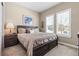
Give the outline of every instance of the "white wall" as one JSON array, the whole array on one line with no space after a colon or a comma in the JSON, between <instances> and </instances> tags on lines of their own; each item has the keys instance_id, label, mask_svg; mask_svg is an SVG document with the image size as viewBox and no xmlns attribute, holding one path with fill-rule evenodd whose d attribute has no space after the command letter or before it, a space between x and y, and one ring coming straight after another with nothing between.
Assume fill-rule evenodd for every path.
<instances>
[{"instance_id":1,"label":"white wall","mask_svg":"<svg viewBox=\"0 0 79 59\"><path fill-rule=\"evenodd\" d=\"M32 16L32 22L33 20L32 24L33 23L32 25L36 25L39 26L39 13L36 12L28 9L24 7L17 5L11 4L10 2L6 2L5 5L5 20L4 18L5 22L6 23L10 22L13 23L15 25L22 25L23 23L23 18L22 20L23 15L28 16Z\"/></svg>"},{"instance_id":2,"label":"white wall","mask_svg":"<svg viewBox=\"0 0 79 59\"><path fill-rule=\"evenodd\" d=\"M0 1L0 56L1 54L1 49L2 45L1 47L2 41L2 6Z\"/></svg>"}]
</instances>

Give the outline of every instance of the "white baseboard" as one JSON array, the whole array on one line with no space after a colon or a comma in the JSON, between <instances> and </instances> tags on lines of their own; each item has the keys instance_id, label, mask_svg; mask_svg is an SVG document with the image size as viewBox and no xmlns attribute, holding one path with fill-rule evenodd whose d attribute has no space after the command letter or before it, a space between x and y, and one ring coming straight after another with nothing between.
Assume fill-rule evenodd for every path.
<instances>
[{"instance_id":1,"label":"white baseboard","mask_svg":"<svg viewBox=\"0 0 79 59\"><path fill-rule=\"evenodd\" d=\"M57 43L62 44L73 48L77 48L78 50L79 47L75 45L70 44L62 42L59 42Z\"/></svg>"}]
</instances>

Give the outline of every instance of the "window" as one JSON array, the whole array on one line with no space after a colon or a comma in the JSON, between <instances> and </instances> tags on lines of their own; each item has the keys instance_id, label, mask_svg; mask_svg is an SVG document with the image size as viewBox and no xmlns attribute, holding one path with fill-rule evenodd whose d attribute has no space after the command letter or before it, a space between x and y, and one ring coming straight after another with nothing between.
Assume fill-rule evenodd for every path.
<instances>
[{"instance_id":1,"label":"window","mask_svg":"<svg viewBox=\"0 0 79 59\"><path fill-rule=\"evenodd\" d=\"M46 32L49 33L54 33L54 15L50 15L52 16L47 16L46 19Z\"/></svg>"},{"instance_id":2,"label":"window","mask_svg":"<svg viewBox=\"0 0 79 59\"><path fill-rule=\"evenodd\" d=\"M57 24L56 28L57 26L57 33L58 35L71 37L71 9L66 9L68 10L65 10L56 14Z\"/></svg>"}]
</instances>

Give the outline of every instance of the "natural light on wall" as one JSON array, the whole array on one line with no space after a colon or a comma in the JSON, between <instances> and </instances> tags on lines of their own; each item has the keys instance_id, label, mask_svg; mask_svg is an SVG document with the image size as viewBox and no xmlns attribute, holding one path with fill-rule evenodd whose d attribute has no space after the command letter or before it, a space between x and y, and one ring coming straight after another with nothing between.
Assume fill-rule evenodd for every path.
<instances>
[{"instance_id":1,"label":"natural light on wall","mask_svg":"<svg viewBox=\"0 0 79 59\"><path fill-rule=\"evenodd\" d=\"M71 37L71 9L68 9L57 13L56 15L57 23L57 34L61 36L70 37Z\"/></svg>"},{"instance_id":2,"label":"natural light on wall","mask_svg":"<svg viewBox=\"0 0 79 59\"><path fill-rule=\"evenodd\" d=\"M46 32L49 33L54 33L54 15L49 15L51 16L47 16L46 19Z\"/></svg>"}]
</instances>

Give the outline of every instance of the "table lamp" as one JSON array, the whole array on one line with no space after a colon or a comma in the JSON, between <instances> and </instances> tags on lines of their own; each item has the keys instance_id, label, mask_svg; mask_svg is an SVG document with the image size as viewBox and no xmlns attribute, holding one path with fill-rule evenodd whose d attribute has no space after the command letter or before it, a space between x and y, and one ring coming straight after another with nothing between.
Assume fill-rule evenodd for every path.
<instances>
[{"instance_id":1,"label":"table lamp","mask_svg":"<svg viewBox=\"0 0 79 59\"><path fill-rule=\"evenodd\" d=\"M10 34L12 31L13 28L14 30L14 25L12 23L8 23L6 26L6 28L10 30Z\"/></svg>"}]
</instances>

